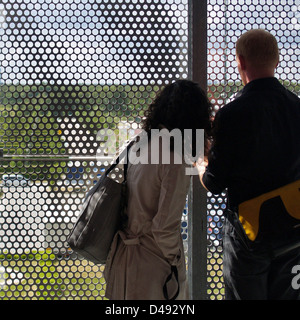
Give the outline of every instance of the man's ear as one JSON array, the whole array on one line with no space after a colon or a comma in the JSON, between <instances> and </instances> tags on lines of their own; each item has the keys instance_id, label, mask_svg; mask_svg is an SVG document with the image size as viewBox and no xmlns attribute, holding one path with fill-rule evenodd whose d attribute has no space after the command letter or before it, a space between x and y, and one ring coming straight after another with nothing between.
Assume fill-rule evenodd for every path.
<instances>
[{"instance_id":1,"label":"man's ear","mask_svg":"<svg viewBox=\"0 0 300 320\"><path fill-rule=\"evenodd\" d=\"M246 61L243 55L238 55L237 58L237 63L238 63L241 70L245 70L246 68Z\"/></svg>"}]
</instances>

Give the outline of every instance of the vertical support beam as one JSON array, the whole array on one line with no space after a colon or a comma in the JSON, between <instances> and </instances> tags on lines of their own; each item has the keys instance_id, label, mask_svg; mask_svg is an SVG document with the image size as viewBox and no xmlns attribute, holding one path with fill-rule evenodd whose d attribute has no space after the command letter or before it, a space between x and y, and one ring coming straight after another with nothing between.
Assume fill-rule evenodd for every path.
<instances>
[{"instance_id":1,"label":"vertical support beam","mask_svg":"<svg viewBox=\"0 0 300 320\"><path fill-rule=\"evenodd\" d=\"M192 176L192 186L189 198L189 217L188 224L189 228L188 235L189 235L188 242L189 249L188 266L189 298L195 300L203 300L207 299L207 193L201 184L198 176ZM189 46L189 64L190 79L199 83L203 90L207 91L207 0L189 0L189 37L190 41Z\"/></svg>"},{"instance_id":2,"label":"vertical support beam","mask_svg":"<svg viewBox=\"0 0 300 320\"><path fill-rule=\"evenodd\" d=\"M189 0L189 73L190 71L189 78L199 83L203 90L207 90L207 0Z\"/></svg>"}]
</instances>

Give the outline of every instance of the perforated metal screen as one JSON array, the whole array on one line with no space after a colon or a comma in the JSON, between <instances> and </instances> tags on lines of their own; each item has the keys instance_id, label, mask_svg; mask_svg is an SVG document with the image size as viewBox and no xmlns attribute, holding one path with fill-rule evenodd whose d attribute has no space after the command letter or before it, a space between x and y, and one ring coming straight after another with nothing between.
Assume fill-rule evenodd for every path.
<instances>
[{"instance_id":1,"label":"perforated metal screen","mask_svg":"<svg viewBox=\"0 0 300 320\"><path fill-rule=\"evenodd\" d=\"M300 38L299 34L300 26L300 1L290 0L261 0L208 0L208 70L208 95L215 107L215 111L231 100L242 87L235 60L235 43L242 33L253 28L262 28L276 36L280 50L280 63L277 69L276 76L288 89L300 96L300 64L299 60L300 50ZM222 212L226 205L226 193L216 196L208 193L208 267L208 298L213 299L223 299L224 291L222 275L222 253L221 240Z\"/></svg>"},{"instance_id":2,"label":"perforated metal screen","mask_svg":"<svg viewBox=\"0 0 300 320\"><path fill-rule=\"evenodd\" d=\"M108 163L96 156L102 146L96 134L102 129L111 129L118 133L120 128L128 128L132 134L138 127L145 111L162 86L176 79L189 77L189 0L31 0L2 0L0 4L0 148L5 156L0 159L1 192L0 200L0 299L105 299L105 282L102 276L104 266L96 266L78 256L68 248L66 240L75 220L86 191L92 186ZM209 0L207 9L208 23L207 53L208 65L208 93L216 111L242 87L235 65L234 44L239 35L245 30L256 27L262 27L274 33L279 41L282 59L276 75L291 89L299 95L299 1L227 1ZM207 295L209 299L223 299L221 230L222 224L222 210L225 205L226 193L219 196L208 194L208 227L207 284ZM187 207L183 214L182 233L187 245ZM116 173L116 180L122 175L121 171Z\"/></svg>"},{"instance_id":3,"label":"perforated metal screen","mask_svg":"<svg viewBox=\"0 0 300 320\"><path fill-rule=\"evenodd\" d=\"M108 158L101 159L101 144L98 138L100 129L112 129L118 137L119 130L126 127L131 135L137 129L146 109L156 95L161 86L178 78L186 78L188 73L188 1L147 1L53 0L3 0L0 5L0 77L1 85L0 146L4 154L0 170L1 179L0 252L0 299L103 299L105 295L105 283L102 273L105 266L97 266L81 258L68 247L66 240L79 212L80 206L87 190L94 184L107 164ZM186 210L183 215L183 237L187 236ZM116 173L116 179L121 178L122 171Z\"/></svg>"}]
</instances>

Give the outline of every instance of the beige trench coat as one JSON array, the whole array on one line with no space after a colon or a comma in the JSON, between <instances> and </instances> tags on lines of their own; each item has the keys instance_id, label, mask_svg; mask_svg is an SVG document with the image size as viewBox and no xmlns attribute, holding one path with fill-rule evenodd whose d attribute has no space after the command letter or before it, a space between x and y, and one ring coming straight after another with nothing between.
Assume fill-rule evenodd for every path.
<instances>
[{"instance_id":1,"label":"beige trench coat","mask_svg":"<svg viewBox=\"0 0 300 320\"><path fill-rule=\"evenodd\" d=\"M140 157L136 163L129 164L127 176L128 194L128 229L124 232L119 232L115 237L108 258L104 274L107 283L106 292L106 297L115 300L164 300L163 288L167 278L171 273L171 266L177 266L180 290L177 299L186 299L186 272L185 259L181 234L181 219L191 178L186 173L186 166L181 155L172 153L171 158L177 159L170 164L136 164L150 158L152 149L149 145L142 145L140 151ZM172 279L167 282L167 291L169 297L175 296L178 285L173 273ZM130 158L138 148L137 144L131 148ZM175 164L181 161L182 164Z\"/></svg>"}]
</instances>

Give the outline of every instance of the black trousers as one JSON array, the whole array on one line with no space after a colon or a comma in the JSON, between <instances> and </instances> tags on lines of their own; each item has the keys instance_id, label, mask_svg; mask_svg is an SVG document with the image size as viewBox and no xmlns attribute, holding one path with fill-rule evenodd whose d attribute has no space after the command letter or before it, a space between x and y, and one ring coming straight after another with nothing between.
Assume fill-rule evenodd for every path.
<instances>
[{"instance_id":1,"label":"black trousers","mask_svg":"<svg viewBox=\"0 0 300 320\"><path fill-rule=\"evenodd\" d=\"M224 255L223 266L223 271L225 286L225 298L229 300L300 300L300 276L291 271L299 270L300 266L300 228L294 229L290 232L282 236L271 239L254 241L250 241L247 237L240 223L239 223L237 214L231 211L227 211L225 215L225 220L223 230L223 251Z\"/></svg>"}]
</instances>

